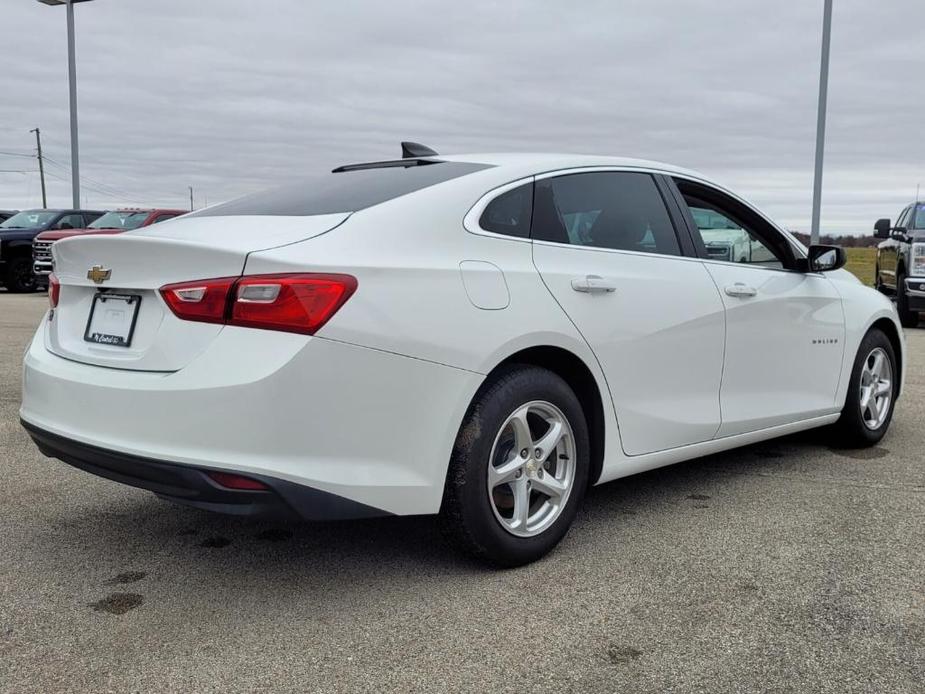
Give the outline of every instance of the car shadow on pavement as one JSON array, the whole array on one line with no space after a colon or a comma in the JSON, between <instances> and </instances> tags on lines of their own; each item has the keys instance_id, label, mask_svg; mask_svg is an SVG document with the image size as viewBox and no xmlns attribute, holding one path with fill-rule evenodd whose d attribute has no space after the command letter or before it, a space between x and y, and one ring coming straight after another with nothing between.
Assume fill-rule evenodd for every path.
<instances>
[{"instance_id":1,"label":"car shadow on pavement","mask_svg":"<svg viewBox=\"0 0 925 694\"><path fill-rule=\"evenodd\" d=\"M369 581L369 576L383 573L452 575L485 573L485 567L460 555L443 535L436 516L394 517L342 522L284 522L219 515L168 503L140 490L106 486L112 492L89 507L84 504L50 516L51 530L33 537L33 555L58 564L78 560L83 567L116 561L120 571L150 571L149 563L175 562L199 580L214 580L218 574L232 586L234 576L259 574L269 579L313 579L338 582ZM573 530L553 556L570 553L569 546L579 539L584 551L594 551L594 544L608 539L612 525L652 519L681 503L705 508L714 493L729 477L775 470L820 448L818 441L801 437L790 437L650 471L591 489ZM83 549L77 557L68 548L77 545ZM612 537L602 549L612 550ZM108 482L97 481L102 491ZM70 570L60 565L51 570Z\"/></svg>"}]
</instances>

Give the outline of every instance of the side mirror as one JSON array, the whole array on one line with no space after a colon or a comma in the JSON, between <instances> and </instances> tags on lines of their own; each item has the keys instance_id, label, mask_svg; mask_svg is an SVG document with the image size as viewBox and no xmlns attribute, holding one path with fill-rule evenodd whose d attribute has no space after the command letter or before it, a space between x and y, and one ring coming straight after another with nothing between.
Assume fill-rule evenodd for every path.
<instances>
[{"instance_id":1,"label":"side mirror","mask_svg":"<svg viewBox=\"0 0 925 694\"><path fill-rule=\"evenodd\" d=\"M890 237L891 225L889 218L882 218L877 220L874 226L874 234L875 238L880 238L885 239Z\"/></svg>"},{"instance_id":2,"label":"side mirror","mask_svg":"<svg viewBox=\"0 0 925 694\"><path fill-rule=\"evenodd\" d=\"M808 267L810 272L823 272L836 270L841 268L846 264L847 258L846 254L843 248L837 246L823 245L810 245L807 258Z\"/></svg>"}]
</instances>

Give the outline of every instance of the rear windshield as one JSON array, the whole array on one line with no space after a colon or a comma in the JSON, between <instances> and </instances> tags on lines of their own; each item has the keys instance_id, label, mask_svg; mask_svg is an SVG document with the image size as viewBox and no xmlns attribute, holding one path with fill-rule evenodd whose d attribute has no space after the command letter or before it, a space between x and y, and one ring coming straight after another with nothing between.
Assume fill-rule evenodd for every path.
<instances>
[{"instance_id":1,"label":"rear windshield","mask_svg":"<svg viewBox=\"0 0 925 694\"><path fill-rule=\"evenodd\" d=\"M453 162L435 162L422 165L373 168L333 173L253 194L195 212L185 216L273 215L286 216L319 215L357 211L421 189L487 168L487 164Z\"/></svg>"}]
</instances>

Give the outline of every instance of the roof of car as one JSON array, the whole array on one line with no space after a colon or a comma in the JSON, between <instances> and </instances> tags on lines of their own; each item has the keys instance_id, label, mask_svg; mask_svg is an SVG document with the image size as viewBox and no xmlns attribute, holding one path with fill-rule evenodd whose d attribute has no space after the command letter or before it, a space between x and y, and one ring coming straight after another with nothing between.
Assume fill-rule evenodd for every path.
<instances>
[{"instance_id":1,"label":"roof of car","mask_svg":"<svg viewBox=\"0 0 925 694\"><path fill-rule=\"evenodd\" d=\"M696 171L661 162L636 158L566 153L528 153L482 153L447 155L435 156L435 160L480 163L506 169L522 169L526 175L540 171L552 171L568 168L597 167L624 167L646 169L683 175L704 180L709 180L706 176Z\"/></svg>"}]
</instances>

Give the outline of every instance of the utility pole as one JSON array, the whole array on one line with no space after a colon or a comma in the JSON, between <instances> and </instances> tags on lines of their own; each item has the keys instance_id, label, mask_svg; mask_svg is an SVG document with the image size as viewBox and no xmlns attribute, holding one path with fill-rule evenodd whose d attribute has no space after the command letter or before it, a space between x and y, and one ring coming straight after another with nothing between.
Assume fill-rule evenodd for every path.
<instances>
[{"instance_id":1,"label":"utility pole","mask_svg":"<svg viewBox=\"0 0 925 694\"><path fill-rule=\"evenodd\" d=\"M832 0L824 0L823 32L822 39L816 138L812 220L810 243L815 244L819 243L823 163L826 117L827 93L829 63L832 5Z\"/></svg>"},{"instance_id":2,"label":"utility pole","mask_svg":"<svg viewBox=\"0 0 925 694\"><path fill-rule=\"evenodd\" d=\"M193 187L189 185L190 203L190 211L194 211L193 194Z\"/></svg>"},{"instance_id":3,"label":"utility pole","mask_svg":"<svg viewBox=\"0 0 925 694\"><path fill-rule=\"evenodd\" d=\"M47 209L46 186L45 182L43 158L40 137L40 129L37 127L29 132L35 132L37 145L37 155L40 175L42 196L42 201L43 209Z\"/></svg>"}]
</instances>

